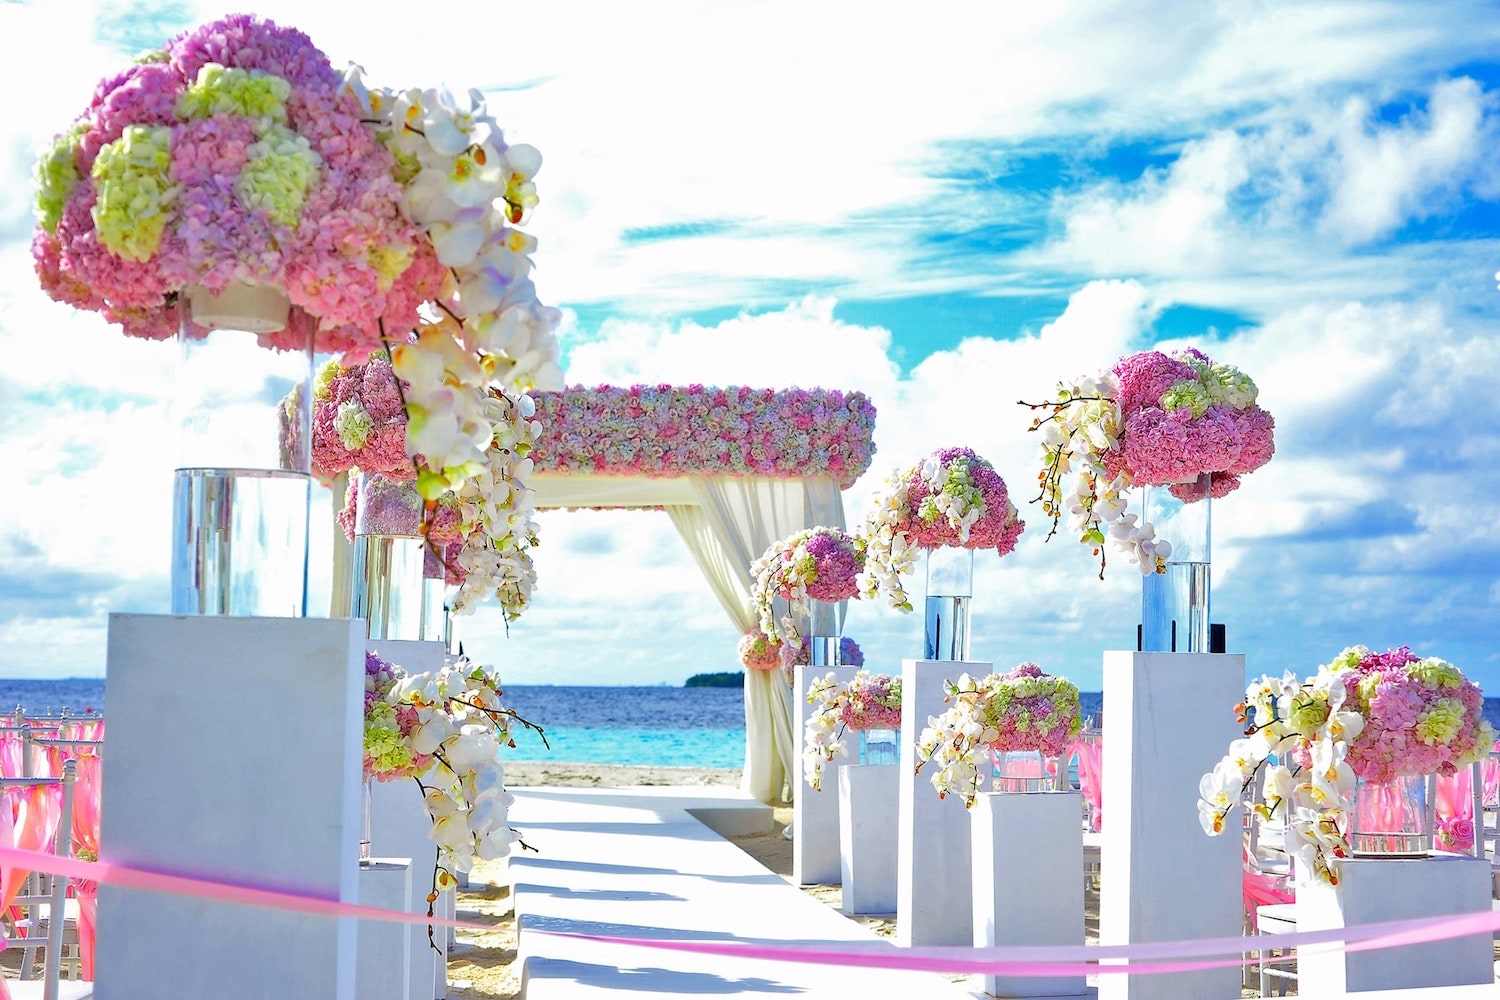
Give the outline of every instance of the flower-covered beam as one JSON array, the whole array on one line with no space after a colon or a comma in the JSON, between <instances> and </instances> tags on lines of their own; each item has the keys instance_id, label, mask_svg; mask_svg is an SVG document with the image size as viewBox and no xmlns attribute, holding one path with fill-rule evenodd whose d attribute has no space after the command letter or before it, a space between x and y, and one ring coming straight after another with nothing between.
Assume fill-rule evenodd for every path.
<instances>
[{"instance_id":1,"label":"flower-covered beam","mask_svg":"<svg viewBox=\"0 0 1500 1000\"><path fill-rule=\"evenodd\" d=\"M691 476L793 478L829 477L846 489L871 465L875 408L864 393L819 389L778 390L731 387L639 385L630 387L569 387L560 391L535 393L537 418L545 430L532 455L538 475L667 478Z\"/></svg>"}]
</instances>

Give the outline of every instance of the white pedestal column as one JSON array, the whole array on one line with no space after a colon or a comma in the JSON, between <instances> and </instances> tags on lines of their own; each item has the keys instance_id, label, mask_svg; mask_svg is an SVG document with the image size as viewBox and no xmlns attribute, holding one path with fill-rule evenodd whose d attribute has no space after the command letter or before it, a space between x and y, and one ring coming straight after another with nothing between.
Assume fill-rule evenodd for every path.
<instances>
[{"instance_id":1,"label":"white pedestal column","mask_svg":"<svg viewBox=\"0 0 1500 1000\"><path fill-rule=\"evenodd\" d=\"M1227 751L1230 741L1242 734L1232 707L1245 696L1244 656L1236 654L1107 651L1103 663L1104 732L1101 855L1101 945L1237 936L1242 930L1241 840L1236 834L1208 837L1199 824L1197 806L1199 780ZM1241 971L1234 967L1168 974L1099 976L1099 1000L1191 1000L1238 995ZM1239 823L1238 811L1230 814L1230 824Z\"/></svg>"},{"instance_id":2,"label":"white pedestal column","mask_svg":"<svg viewBox=\"0 0 1500 1000\"><path fill-rule=\"evenodd\" d=\"M357 620L110 615L108 633L109 750L104 761L101 837L105 860L122 865L277 889L351 902L357 899L365 624ZM99 892L96 968L99 995L118 1000L172 996L246 1000L299 996L352 1000L355 982L356 922L126 889L104 884Z\"/></svg>"},{"instance_id":3,"label":"white pedestal column","mask_svg":"<svg viewBox=\"0 0 1500 1000\"><path fill-rule=\"evenodd\" d=\"M1006 946L1067 946L1084 944L1084 917L1082 808L1080 796L1072 791L1019 793L981 793L971 811L973 864L973 944L977 947ZM987 993L1008 997L1081 997L1087 992L1084 976L1040 977L985 975L975 984Z\"/></svg>"},{"instance_id":4,"label":"white pedestal column","mask_svg":"<svg viewBox=\"0 0 1500 1000\"><path fill-rule=\"evenodd\" d=\"M938 797L927 768L916 774L915 745L929 718L944 712L944 680L956 680L962 672L981 677L993 671L988 662L907 660L902 663L903 698L899 753L897 924L896 940L899 946L972 945L972 888L970 820L961 796Z\"/></svg>"},{"instance_id":5,"label":"white pedestal column","mask_svg":"<svg viewBox=\"0 0 1500 1000\"><path fill-rule=\"evenodd\" d=\"M888 914L896 912L897 831L899 780L899 765L851 765L838 768L840 859L843 912L847 914Z\"/></svg>"},{"instance_id":6,"label":"white pedestal column","mask_svg":"<svg viewBox=\"0 0 1500 1000\"><path fill-rule=\"evenodd\" d=\"M805 725L814 708L807 701L808 684L814 679L832 672L840 683L848 683L858 671L855 667L816 667L799 665L795 668L793 694L796 750L793 813L793 878L798 885L838 884L840 879L838 777L839 767L854 758L842 752L824 764L822 791L814 791L803 776L802 753L805 743ZM849 743L858 734L845 733L844 742Z\"/></svg>"},{"instance_id":7,"label":"white pedestal column","mask_svg":"<svg viewBox=\"0 0 1500 1000\"><path fill-rule=\"evenodd\" d=\"M358 939L355 1000L409 1000L410 937L406 925L391 922L361 921ZM359 872L359 902L363 905L410 913L412 873L409 859L373 859L361 865Z\"/></svg>"},{"instance_id":8,"label":"white pedestal column","mask_svg":"<svg viewBox=\"0 0 1500 1000\"><path fill-rule=\"evenodd\" d=\"M383 856L403 856L413 858L413 913L424 913L438 849L429 836L432 823L415 780L385 783L376 781L371 790L372 853ZM410 1000L433 1000L446 996L448 951L452 941L452 929L436 928L433 937L442 951L433 951L425 925L410 925L405 929L410 938ZM411 674L442 669L447 653L442 642L402 640L370 640L367 648ZM451 891L440 900L436 915L444 916L444 903L453 901Z\"/></svg>"},{"instance_id":9,"label":"white pedestal column","mask_svg":"<svg viewBox=\"0 0 1500 1000\"><path fill-rule=\"evenodd\" d=\"M1298 932L1339 928L1385 921L1489 912L1492 902L1489 860L1452 854L1416 859L1348 859L1343 864L1343 876L1338 888L1320 882L1298 886L1295 907ZM1489 933L1416 945L1359 952L1303 950L1298 955L1298 992L1305 997L1387 989L1433 988L1493 982L1492 938Z\"/></svg>"}]
</instances>

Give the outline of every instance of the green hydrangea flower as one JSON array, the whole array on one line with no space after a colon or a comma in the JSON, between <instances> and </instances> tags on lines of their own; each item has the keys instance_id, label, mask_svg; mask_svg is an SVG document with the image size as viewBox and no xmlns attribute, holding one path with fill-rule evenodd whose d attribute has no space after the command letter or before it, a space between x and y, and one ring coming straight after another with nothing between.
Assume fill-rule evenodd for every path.
<instances>
[{"instance_id":1,"label":"green hydrangea flower","mask_svg":"<svg viewBox=\"0 0 1500 1000\"><path fill-rule=\"evenodd\" d=\"M1162 397L1162 407L1169 412L1186 408L1191 409L1193 417L1201 417L1214 402L1209 391L1202 383L1195 380L1183 380L1175 383Z\"/></svg>"},{"instance_id":2,"label":"green hydrangea flower","mask_svg":"<svg viewBox=\"0 0 1500 1000\"><path fill-rule=\"evenodd\" d=\"M1451 664L1438 658L1426 658L1408 665L1407 670L1411 676L1424 683L1440 688L1450 689L1462 687L1466 681L1461 671Z\"/></svg>"},{"instance_id":3,"label":"green hydrangea flower","mask_svg":"<svg viewBox=\"0 0 1500 1000\"><path fill-rule=\"evenodd\" d=\"M1217 364L1200 375L1200 379L1215 402L1226 404L1238 410L1243 410L1254 404L1258 396L1258 388L1252 379L1234 366L1223 364Z\"/></svg>"},{"instance_id":4,"label":"green hydrangea flower","mask_svg":"<svg viewBox=\"0 0 1500 1000\"><path fill-rule=\"evenodd\" d=\"M1414 727L1414 733L1419 740L1428 745L1443 745L1452 741L1463 727L1466 715L1463 702L1456 698L1446 698L1438 701L1420 715Z\"/></svg>"},{"instance_id":5,"label":"green hydrangea flower","mask_svg":"<svg viewBox=\"0 0 1500 1000\"><path fill-rule=\"evenodd\" d=\"M201 67L195 80L179 97L176 109L179 116L188 120L206 119L218 114L240 115L263 120L267 123L285 124L286 120L286 102L292 90L288 81L257 70L243 70L209 62Z\"/></svg>"},{"instance_id":6,"label":"green hydrangea flower","mask_svg":"<svg viewBox=\"0 0 1500 1000\"><path fill-rule=\"evenodd\" d=\"M50 234L55 233L65 206L81 181L76 164L76 156L80 139L88 130L87 122L78 122L68 131L56 137L51 145L38 159L34 172L36 182L35 213L40 226Z\"/></svg>"},{"instance_id":7,"label":"green hydrangea flower","mask_svg":"<svg viewBox=\"0 0 1500 1000\"><path fill-rule=\"evenodd\" d=\"M151 258L158 248L177 190L170 180L170 127L128 126L119 139L102 147L90 173L99 196L91 213L100 242L109 251L125 259L142 262Z\"/></svg>"},{"instance_id":8,"label":"green hydrangea flower","mask_svg":"<svg viewBox=\"0 0 1500 1000\"><path fill-rule=\"evenodd\" d=\"M321 159L304 138L278 124L266 129L261 140L247 147L248 160L235 181L236 196L247 209L263 211L273 222L294 228L298 223L307 194L318 179Z\"/></svg>"}]
</instances>

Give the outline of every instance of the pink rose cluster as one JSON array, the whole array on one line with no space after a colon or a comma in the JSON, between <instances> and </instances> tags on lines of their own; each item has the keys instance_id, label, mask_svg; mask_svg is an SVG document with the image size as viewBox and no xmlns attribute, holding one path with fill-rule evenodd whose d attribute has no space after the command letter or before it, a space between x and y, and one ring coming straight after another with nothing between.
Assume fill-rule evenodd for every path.
<instances>
[{"instance_id":1,"label":"pink rose cluster","mask_svg":"<svg viewBox=\"0 0 1500 1000\"><path fill-rule=\"evenodd\" d=\"M345 503L335 518L351 542L356 534L407 536L421 535L425 502L411 481L376 475L355 474L345 494ZM447 492L435 505L428 520L426 537L440 547L462 541L460 513L457 498Z\"/></svg>"},{"instance_id":2,"label":"pink rose cluster","mask_svg":"<svg viewBox=\"0 0 1500 1000\"><path fill-rule=\"evenodd\" d=\"M959 463L966 467L968 479L982 500L982 513L970 527L966 542L945 517L925 518L922 514L923 503L932 493L919 464L908 477L907 513L900 528L911 543L922 549L943 547L994 548L1001 557L1013 551L1025 525L1009 498L1006 483L990 463L967 447L951 447L935 451L930 458L946 467Z\"/></svg>"},{"instance_id":3,"label":"pink rose cluster","mask_svg":"<svg viewBox=\"0 0 1500 1000\"><path fill-rule=\"evenodd\" d=\"M850 683L840 713L840 721L848 729L858 731L882 729L899 729L901 724L902 685L900 679L887 674L864 674Z\"/></svg>"},{"instance_id":4,"label":"pink rose cluster","mask_svg":"<svg viewBox=\"0 0 1500 1000\"><path fill-rule=\"evenodd\" d=\"M331 361L322 368L314 391L312 471L326 485L337 475L356 467L364 472L396 479L414 479L417 471L406 449L407 417L402 398L402 389L385 354L381 351L362 364L347 367ZM371 426L357 447L350 448L338 430L342 410L346 420L352 406L364 411Z\"/></svg>"},{"instance_id":5,"label":"pink rose cluster","mask_svg":"<svg viewBox=\"0 0 1500 1000\"><path fill-rule=\"evenodd\" d=\"M154 55L99 83L88 107L54 143L50 181L38 200L49 202L33 237L32 254L42 286L53 298L103 315L133 336L165 340L178 332L178 292L193 284L218 292L235 281L284 287L293 307L286 329L261 337L267 347L300 347L311 331L315 352L363 355L381 345L381 330L406 331L417 325L419 304L440 294L444 273L429 239L403 212L394 158L361 117L360 107L324 54L302 33L249 15L232 15L185 32ZM290 84L284 127L306 143L319 162L294 219L287 219L239 191L256 167L258 118L217 108L210 114L181 99L209 64L269 75ZM164 222L159 239L126 257L110 250L96 225L101 200L93 170L103 148L125 137L133 125L169 130L167 174L162 182L145 186Z\"/></svg>"},{"instance_id":6,"label":"pink rose cluster","mask_svg":"<svg viewBox=\"0 0 1500 1000\"><path fill-rule=\"evenodd\" d=\"M1343 664L1351 675L1345 680L1351 697L1366 721L1362 732L1348 745L1347 760L1355 774L1371 782L1386 783L1401 775L1451 774L1486 753L1496 738L1493 730L1482 718L1483 694L1454 667L1439 660L1425 660L1413 655L1407 646L1380 653L1368 652L1350 666L1348 656L1334 662Z\"/></svg>"},{"instance_id":7,"label":"pink rose cluster","mask_svg":"<svg viewBox=\"0 0 1500 1000\"><path fill-rule=\"evenodd\" d=\"M1137 485L1171 485L1171 492L1183 501L1202 499L1188 483L1203 474L1211 474L1211 494L1217 499L1238 488L1240 477L1262 467L1274 454L1274 419L1254 402L1230 402L1209 390L1215 365L1204 353L1192 349L1175 358L1156 351L1133 354L1121 359L1111 371L1118 383L1116 398L1120 421L1118 445L1104 454L1105 467L1112 477L1126 470ZM1187 404L1168 409L1168 395L1196 396L1202 412Z\"/></svg>"},{"instance_id":8,"label":"pink rose cluster","mask_svg":"<svg viewBox=\"0 0 1500 1000\"><path fill-rule=\"evenodd\" d=\"M1059 757L1066 752L1069 742L1082 729L1077 688L1071 682L1045 673L1035 663L1025 662L997 679L982 713L983 721L1000 734L990 746L996 751L1039 751L1046 756Z\"/></svg>"},{"instance_id":9,"label":"pink rose cluster","mask_svg":"<svg viewBox=\"0 0 1500 1000\"><path fill-rule=\"evenodd\" d=\"M667 477L696 474L788 478L829 476L846 489L868 468L873 456L874 407L864 393L817 389L772 390L743 387L715 388L695 385L677 387L664 384L653 386L570 388L536 394L537 414L547 431L532 456L539 472Z\"/></svg>"},{"instance_id":10,"label":"pink rose cluster","mask_svg":"<svg viewBox=\"0 0 1500 1000\"><path fill-rule=\"evenodd\" d=\"M741 662L747 669L770 670L781 666L781 655L782 643L766 636L757 628L744 634L738 644L738 651Z\"/></svg>"}]
</instances>

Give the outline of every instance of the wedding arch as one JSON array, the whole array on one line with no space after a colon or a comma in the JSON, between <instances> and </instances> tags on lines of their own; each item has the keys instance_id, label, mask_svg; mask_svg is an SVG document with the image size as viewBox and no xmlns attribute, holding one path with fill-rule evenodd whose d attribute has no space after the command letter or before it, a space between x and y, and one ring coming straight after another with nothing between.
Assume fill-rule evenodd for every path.
<instances>
[{"instance_id":1,"label":"wedding arch","mask_svg":"<svg viewBox=\"0 0 1500 1000\"><path fill-rule=\"evenodd\" d=\"M537 509L658 509L666 511L739 634L759 626L752 604L751 564L774 541L814 525L846 527L841 493L866 471L873 457L874 407L864 393L817 389L778 390L726 387L639 385L631 387L575 387L535 394L542 435L533 457L537 469L529 480ZM745 670L746 754L741 789L767 803L796 788L796 743L790 690L780 670ZM845 605L836 612L842 627Z\"/></svg>"}]
</instances>

